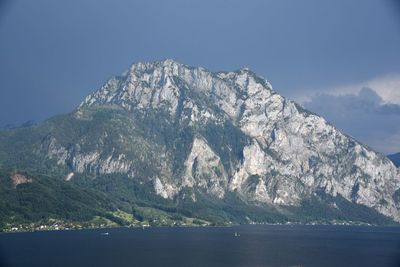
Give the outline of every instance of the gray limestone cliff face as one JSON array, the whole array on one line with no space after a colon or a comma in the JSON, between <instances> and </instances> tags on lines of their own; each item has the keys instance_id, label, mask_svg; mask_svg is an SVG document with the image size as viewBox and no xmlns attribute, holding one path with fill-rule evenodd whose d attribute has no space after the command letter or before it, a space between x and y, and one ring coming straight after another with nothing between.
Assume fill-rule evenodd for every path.
<instances>
[{"instance_id":1,"label":"gray limestone cliff face","mask_svg":"<svg viewBox=\"0 0 400 267\"><path fill-rule=\"evenodd\" d=\"M87 108L109 105L116 105L133 114L145 114L162 111L182 125L192 127L193 131L210 124L221 127L228 121L246 137L246 143L241 149L241 156L227 160L217 151L220 146L230 152L236 139L227 140L217 146L200 131L193 136L180 168L176 171L169 160L175 151L169 151L164 147L153 147L155 155L159 151L163 156L155 156L154 165L157 170L147 178L153 181L155 192L165 198L172 198L185 188L201 188L217 198L223 198L228 191L238 193L244 200L261 204L284 205L293 206L300 205L303 200L321 190L332 196L340 196L352 202L370 207L400 222L400 205L393 196L400 187L400 173L390 160L342 133L319 116L305 110L297 104L277 94L266 80L257 76L247 69L230 72L211 72L202 68L191 67L169 60L159 62L134 64L123 75L110 79L105 85L85 99L74 113L76 119L81 119ZM118 151L103 151L102 147L81 153L78 149L72 150L57 144L57 140L50 140L46 147L48 157L56 160L58 164L70 164L73 171L79 172L116 173L123 173L133 177L137 175L135 162L143 155L137 153L132 157Z\"/></svg>"},{"instance_id":2,"label":"gray limestone cliff face","mask_svg":"<svg viewBox=\"0 0 400 267\"><path fill-rule=\"evenodd\" d=\"M187 159L184 164L185 166L185 174L184 172L182 187L201 187L206 189L209 193L223 199L228 183L228 178L223 165L221 162L220 158L208 145L204 139L196 138L193 143L191 151Z\"/></svg>"},{"instance_id":3,"label":"gray limestone cliff face","mask_svg":"<svg viewBox=\"0 0 400 267\"><path fill-rule=\"evenodd\" d=\"M117 153L105 154L100 148L89 152L84 152L80 151L80 144L76 144L73 148L67 148L60 144L54 137L50 137L47 141L42 143L40 151L45 151L49 159L55 159L58 165L69 165L75 172L79 173L90 172L100 174L121 173L133 175L133 171L131 161L127 160L126 155Z\"/></svg>"}]
</instances>

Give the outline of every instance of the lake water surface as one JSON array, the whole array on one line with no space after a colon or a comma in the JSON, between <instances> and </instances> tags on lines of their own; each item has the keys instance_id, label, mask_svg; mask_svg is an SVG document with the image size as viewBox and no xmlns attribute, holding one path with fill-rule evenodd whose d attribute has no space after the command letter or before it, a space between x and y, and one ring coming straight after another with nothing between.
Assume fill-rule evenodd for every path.
<instances>
[{"instance_id":1,"label":"lake water surface","mask_svg":"<svg viewBox=\"0 0 400 267\"><path fill-rule=\"evenodd\" d=\"M400 228L390 227L318 226L270 226L252 225L250 226L189 228L164 228L128 229L124 228L95 230L41 232L6 234L0 234L0 267L36 266L67 267L91 266L95 267L108 266L217 266L379 266L400 266Z\"/></svg>"}]
</instances>

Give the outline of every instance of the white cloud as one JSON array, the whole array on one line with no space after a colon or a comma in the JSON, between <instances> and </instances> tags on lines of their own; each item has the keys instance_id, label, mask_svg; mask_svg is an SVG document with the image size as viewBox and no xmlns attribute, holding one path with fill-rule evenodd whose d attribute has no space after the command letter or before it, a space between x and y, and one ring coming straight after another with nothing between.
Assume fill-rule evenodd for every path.
<instances>
[{"instance_id":1,"label":"white cloud","mask_svg":"<svg viewBox=\"0 0 400 267\"><path fill-rule=\"evenodd\" d=\"M347 84L329 88L301 89L294 91L290 94L288 96L299 103L303 104L307 102L312 100L316 95L320 94L324 94L335 95L335 96L352 94L352 95L356 95L360 92L362 88L372 88L382 99L384 104L400 104L400 73L392 73L370 79L362 82Z\"/></svg>"},{"instance_id":2,"label":"white cloud","mask_svg":"<svg viewBox=\"0 0 400 267\"><path fill-rule=\"evenodd\" d=\"M400 74L389 74L369 80L359 83L351 84L329 89L323 93L327 93L335 95L353 94L357 94L361 89L365 87L372 88L382 99L384 103L400 104Z\"/></svg>"}]
</instances>

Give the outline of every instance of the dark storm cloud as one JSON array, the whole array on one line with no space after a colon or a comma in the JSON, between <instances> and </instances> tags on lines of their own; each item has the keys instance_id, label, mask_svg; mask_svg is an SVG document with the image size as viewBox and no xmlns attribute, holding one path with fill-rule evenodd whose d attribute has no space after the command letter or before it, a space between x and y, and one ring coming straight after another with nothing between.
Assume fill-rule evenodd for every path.
<instances>
[{"instance_id":1,"label":"dark storm cloud","mask_svg":"<svg viewBox=\"0 0 400 267\"><path fill-rule=\"evenodd\" d=\"M348 134L377 150L384 153L391 153L400 151L400 105L394 104L388 104L384 103L381 97L371 88L362 88L358 94L335 95L325 94L318 94L312 97L310 101L303 103L306 108L321 115L334 125Z\"/></svg>"}]
</instances>

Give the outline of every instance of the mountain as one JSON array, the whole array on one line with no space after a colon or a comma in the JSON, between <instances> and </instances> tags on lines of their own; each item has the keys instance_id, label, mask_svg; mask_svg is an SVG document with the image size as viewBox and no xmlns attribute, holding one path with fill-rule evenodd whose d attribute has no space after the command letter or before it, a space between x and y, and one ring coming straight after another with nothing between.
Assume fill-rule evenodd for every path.
<instances>
[{"instance_id":1,"label":"mountain","mask_svg":"<svg viewBox=\"0 0 400 267\"><path fill-rule=\"evenodd\" d=\"M111 78L98 90L91 94L71 113L54 117L44 122L27 127L0 131L0 168L44 174L85 190L89 189L104 195L119 205L118 209L138 219L162 222L174 220L186 223L195 221L210 224L295 221L302 222L318 222L351 221L374 223L400 222L400 172L389 159L342 133L323 119L275 92L269 82L246 69L230 72L212 72L200 67L192 67L169 60L157 62L133 64L123 75ZM148 212L137 215L141 208L159 215L151 217Z\"/></svg>"},{"instance_id":2,"label":"mountain","mask_svg":"<svg viewBox=\"0 0 400 267\"><path fill-rule=\"evenodd\" d=\"M395 153L397 154L393 154L386 156L398 167L400 167L400 153Z\"/></svg>"}]
</instances>

